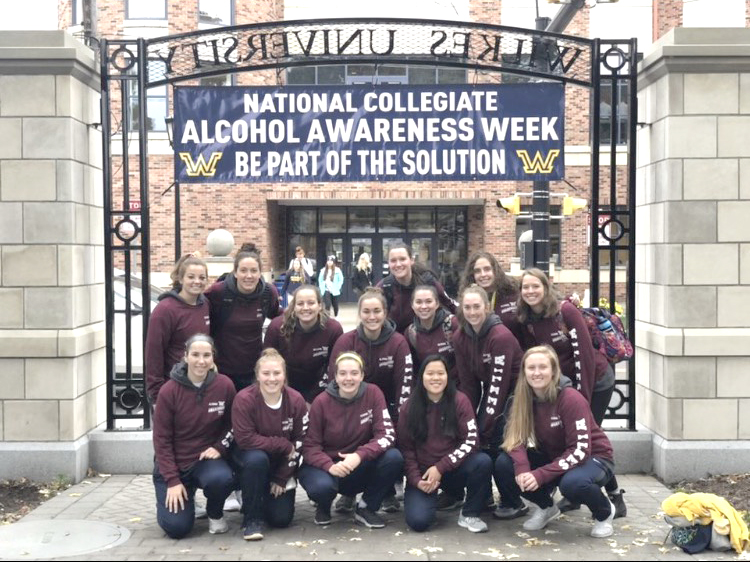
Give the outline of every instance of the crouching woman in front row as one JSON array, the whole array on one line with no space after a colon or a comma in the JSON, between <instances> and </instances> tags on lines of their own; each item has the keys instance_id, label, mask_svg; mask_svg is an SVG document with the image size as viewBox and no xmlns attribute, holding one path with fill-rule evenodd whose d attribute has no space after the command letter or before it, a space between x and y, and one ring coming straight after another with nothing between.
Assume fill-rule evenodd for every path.
<instances>
[{"instance_id":1,"label":"crouching woman in front row","mask_svg":"<svg viewBox=\"0 0 750 562\"><path fill-rule=\"evenodd\" d=\"M437 489L443 489L453 497L463 497L466 489L466 500L458 520L458 525L472 532L487 532L487 525L479 516L490 490L492 462L488 454L478 451L479 440L476 421L470 401L463 393L457 392L453 381L449 379L447 362L440 354L433 354L426 357L421 366L416 388L401 410L398 423L398 442L404 458L407 483L404 500L406 521L410 528L418 532L425 531L435 520L438 501Z\"/></svg>"},{"instance_id":2,"label":"crouching woman in front row","mask_svg":"<svg viewBox=\"0 0 750 562\"><path fill-rule=\"evenodd\" d=\"M230 378L216 372L214 364L214 346L212 338L204 334L197 334L187 339L184 359L172 368L170 380L160 388L153 423L153 440L156 462L153 476L157 505L157 522L170 538L179 539L189 534L193 527L195 516L194 496L197 488L201 488L207 500L206 508L209 520L209 532L214 534L227 532L228 526L223 517L223 504L233 489L233 476L231 468L225 459L228 443L225 438L231 430L231 412L236 390Z\"/></svg>"},{"instance_id":3,"label":"crouching woman in front row","mask_svg":"<svg viewBox=\"0 0 750 562\"><path fill-rule=\"evenodd\" d=\"M571 502L586 505L591 511L595 520L591 536L602 539L613 534L612 522L615 508L601 489L613 476L614 467L612 447L606 435L595 422L587 401L580 392L572 388L572 382L561 374L559 361L554 350L547 345L530 348L524 355L516 387L514 400L503 444L504 452L498 456L495 466L495 476L507 510L523 510L522 497L532 502L533 514L522 524L525 530L541 530L561 513L550 496L557 485L561 494Z\"/></svg>"},{"instance_id":4,"label":"crouching woman in front row","mask_svg":"<svg viewBox=\"0 0 750 562\"><path fill-rule=\"evenodd\" d=\"M395 433L382 391L376 385L364 383L364 362L356 352L345 352L337 357L335 363L335 378L314 401L309 412L309 423L302 450L304 463L299 473L300 482L317 506L314 522L319 525L331 524L331 505L337 493L353 497L362 492L362 498L354 511L354 519L370 528L382 528L386 524L377 513L386 494L402 474L403 458L398 450L394 448Z\"/></svg>"},{"instance_id":5,"label":"crouching woman in front row","mask_svg":"<svg viewBox=\"0 0 750 562\"><path fill-rule=\"evenodd\" d=\"M288 527L294 516L297 458L305 430L307 411L305 400L300 393L286 385L286 366L283 358L273 347L264 350L255 367L255 383L238 392L232 410L232 415L235 446L233 457L237 465L243 501L243 539L248 540L262 540L264 533L264 522L275 528Z\"/></svg>"}]
</instances>

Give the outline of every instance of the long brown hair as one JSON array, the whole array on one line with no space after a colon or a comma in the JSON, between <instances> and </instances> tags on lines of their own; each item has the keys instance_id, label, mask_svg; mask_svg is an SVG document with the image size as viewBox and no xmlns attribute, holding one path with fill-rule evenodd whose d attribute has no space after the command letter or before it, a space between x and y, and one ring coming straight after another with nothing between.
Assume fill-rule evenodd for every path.
<instances>
[{"instance_id":1,"label":"long brown hair","mask_svg":"<svg viewBox=\"0 0 750 562\"><path fill-rule=\"evenodd\" d=\"M555 316L560 310L558 295L547 275L541 270L537 268L531 268L524 271L520 277L522 287L524 277L528 275L536 278L541 282L545 292L541 305L543 306L542 317L547 318ZM520 292L517 307L517 312L518 320L522 323L526 323L532 314L532 310L523 299Z\"/></svg>"},{"instance_id":2,"label":"long brown hair","mask_svg":"<svg viewBox=\"0 0 750 562\"><path fill-rule=\"evenodd\" d=\"M512 295L518 292L518 287L517 282L506 274L498 261L491 253L484 251L477 251L471 255L467 263L461 279L459 293L472 284L476 283L474 275L474 269L478 260L483 258L487 260L492 268L494 280L491 290L495 292L498 296L505 296Z\"/></svg>"},{"instance_id":3,"label":"long brown hair","mask_svg":"<svg viewBox=\"0 0 750 562\"><path fill-rule=\"evenodd\" d=\"M549 385L545 390L543 400L547 402L554 402L557 398L559 391L559 383L561 375L560 363L556 352L548 345L534 346L526 351L522 359L520 372L515 386L513 402L510 412L510 418L506 427L502 447L507 453L520 446L526 446L531 442L535 442L533 407L534 393L525 376L525 365L527 358L533 354L542 354L549 359L552 369L552 378Z\"/></svg>"},{"instance_id":4,"label":"long brown hair","mask_svg":"<svg viewBox=\"0 0 750 562\"><path fill-rule=\"evenodd\" d=\"M329 316L323 305L323 301L319 287L309 284L303 284L294 291L292 299L289 303L283 315L284 318L280 329L280 333L285 339L289 340L293 334L296 326L296 322L297 318L295 312L296 297L299 292L307 290L314 292L318 303L320 306L318 317L321 328L325 328L326 323Z\"/></svg>"},{"instance_id":5,"label":"long brown hair","mask_svg":"<svg viewBox=\"0 0 750 562\"><path fill-rule=\"evenodd\" d=\"M192 265L197 265L203 267L207 277L208 275L207 263L202 259L191 254L185 254L177 261L170 275L170 278L172 282L172 288L177 291L180 291L182 286L181 282L185 274L188 267Z\"/></svg>"}]
</instances>

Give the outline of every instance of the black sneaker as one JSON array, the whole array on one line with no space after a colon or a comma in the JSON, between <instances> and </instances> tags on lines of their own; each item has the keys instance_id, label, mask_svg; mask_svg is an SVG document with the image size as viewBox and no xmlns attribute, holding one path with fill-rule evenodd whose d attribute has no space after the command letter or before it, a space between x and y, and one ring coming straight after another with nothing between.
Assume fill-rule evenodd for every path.
<instances>
[{"instance_id":1,"label":"black sneaker","mask_svg":"<svg viewBox=\"0 0 750 562\"><path fill-rule=\"evenodd\" d=\"M262 540L264 537L263 532L264 530L262 522L257 520L252 520L244 527L243 532L243 537L245 540L252 541Z\"/></svg>"},{"instance_id":2,"label":"black sneaker","mask_svg":"<svg viewBox=\"0 0 750 562\"><path fill-rule=\"evenodd\" d=\"M357 506L354 512L354 519L369 528L381 528L385 527L385 521L376 513L367 508L364 508Z\"/></svg>"},{"instance_id":3,"label":"black sneaker","mask_svg":"<svg viewBox=\"0 0 750 562\"><path fill-rule=\"evenodd\" d=\"M561 513L565 513L565 512L577 510L581 508L581 503L575 503L571 502L568 498L563 497L559 502L558 500L557 506Z\"/></svg>"},{"instance_id":4,"label":"black sneaker","mask_svg":"<svg viewBox=\"0 0 750 562\"><path fill-rule=\"evenodd\" d=\"M493 512L493 516L497 519L504 520L509 520L524 516L524 515L528 514L529 510L528 506L524 505L517 507L511 507L499 505Z\"/></svg>"},{"instance_id":5,"label":"black sneaker","mask_svg":"<svg viewBox=\"0 0 750 562\"><path fill-rule=\"evenodd\" d=\"M337 513L351 513L354 511L355 503L355 497L351 496L341 495L339 499L335 504L334 508Z\"/></svg>"},{"instance_id":6,"label":"black sneaker","mask_svg":"<svg viewBox=\"0 0 750 562\"><path fill-rule=\"evenodd\" d=\"M612 493L608 494L609 499L615 507L614 519L625 517L627 516L627 508L625 504L623 495L625 491L621 489L618 493Z\"/></svg>"},{"instance_id":7,"label":"black sneaker","mask_svg":"<svg viewBox=\"0 0 750 562\"><path fill-rule=\"evenodd\" d=\"M314 519L314 523L317 525L323 526L331 524L332 520L330 511L330 507L325 508L318 504L316 508Z\"/></svg>"},{"instance_id":8,"label":"black sneaker","mask_svg":"<svg viewBox=\"0 0 750 562\"><path fill-rule=\"evenodd\" d=\"M437 501L437 510L442 511L449 511L457 509L463 506L465 500L457 498L451 494L450 494L443 491L438 494Z\"/></svg>"},{"instance_id":9,"label":"black sneaker","mask_svg":"<svg viewBox=\"0 0 750 562\"><path fill-rule=\"evenodd\" d=\"M401 507L400 502L396 499L395 495L384 498L381 508L383 512L390 513L395 513L400 511Z\"/></svg>"}]
</instances>

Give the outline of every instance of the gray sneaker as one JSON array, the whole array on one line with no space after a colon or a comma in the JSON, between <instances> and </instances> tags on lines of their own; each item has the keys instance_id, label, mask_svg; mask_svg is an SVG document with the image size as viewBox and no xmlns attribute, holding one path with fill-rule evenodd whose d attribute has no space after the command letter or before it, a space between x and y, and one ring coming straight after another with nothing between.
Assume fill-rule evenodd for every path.
<instances>
[{"instance_id":1,"label":"gray sneaker","mask_svg":"<svg viewBox=\"0 0 750 562\"><path fill-rule=\"evenodd\" d=\"M482 533L488 531L488 526L483 520L478 517L468 516L464 516L462 512L458 519L458 525L469 530L470 532L475 533Z\"/></svg>"},{"instance_id":2,"label":"gray sneaker","mask_svg":"<svg viewBox=\"0 0 750 562\"><path fill-rule=\"evenodd\" d=\"M217 519L209 518L209 534L224 534L229 530L229 526L224 517Z\"/></svg>"},{"instance_id":3,"label":"gray sneaker","mask_svg":"<svg viewBox=\"0 0 750 562\"><path fill-rule=\"evenodd\" d=\"M504 520L509 520L517 518L522 516L528 514L529 508L525 505L518 507L509 507L500 505L496 508L493 513L493 517L497 519Z\"/></svg>"},{"instance_id":4,"label":"gray sneaker","mask_svg":"<svg viewBox=\"0 0 750 562\"><path fill-rule=\"evenodd\" d=\"M381 506L381 510L387 513L395 513L400 511L401 507L400 503L395 496L385 497Z\"/></svg>"},{"instance_id":5,"label":"gray sneaker","mask_svg":"<svg viewBox=\"0 0 750 562\"><path fill-rule=\"evenodd\" d=\"M548 523L561 515L559 508L555 504L551 507L544 509L532 504L533 513L523 524L523 529L531 531L537 531L545 528Z\"/></svg>"},{"instance_id":6,"label":"gray sneaker","mask_svg":"<svg viewBox=\"0 0 750 562\"><path fill-rule=\"evenodd\" d=\"M341 495L339 499L335 504L334 508L337 513L353 513L355 506L355 497L351 496Z\"/></svg>"}]
</instances>

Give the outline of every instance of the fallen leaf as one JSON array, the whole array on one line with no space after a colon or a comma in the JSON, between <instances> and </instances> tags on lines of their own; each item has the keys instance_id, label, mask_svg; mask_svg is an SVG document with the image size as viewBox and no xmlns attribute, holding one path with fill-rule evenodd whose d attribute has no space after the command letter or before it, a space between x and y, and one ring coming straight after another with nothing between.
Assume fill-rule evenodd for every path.
<instances>
[{"instance_id":1,"label":"fallen leaf","mask_svg":"<svg viewBox=\"0 0 750 562\"><path fill-rule=\"evenodd\" d=\"M85 480L81 482L81 484L86 485L92 485L93 483L89 481Z\"/></svg>"},{"instance_id":2,"label":"fallen leaf","mask_svg":"<svg viewBox=\"0 0 750 562\"><path fill-rule=\"evenodd\" d=\"M750 560L750 551L746 550L745 550L740 554L738 555L737 560Z\"/></svg>"},{"instance_id":3,"label":"fallen leaf","mask_svg":"<svg viewBox=\"0 0 750 562\"><path fill-rule=\"evenodd\" d=\"M417 548L413 548L409 550L406 552L414 556L423 556L424 554L425 553L421 550Z\"/></svg>"},{"instance_id":4,"label":"fallen leaf","mask_svg":"<svg viewBox=\"0 0 750 562\"><path fill-rule=\"evenodd\" d=\"M312 544L324 544L328 542L327 540L323 539L317 539L312 541Z\"/></svg>"},{"instance_id":5,"label":"fallen leaf","mask_svg":"<svg viewBox=\"0 0 750 562\"><path fill-rule=\"evenodd\" d=\"M461 551L457 551L457 554L460 555L465 556L466 554L465 552Z\"/></svg>"},{"instance_id":6,"label":"fallen leaf","mask_svg":"<svg viewBox=\"0 0 750 562\"><path fill-rule=\"evenodd\" d=\"M102 478L107 478L111 476L111 474L99 473L98 476Z\"/></svg>"},{"instance_id":7,"label":"fallen leaf","mask_svg":"<svg viewBox=\"0 0 750 562\"><path fill-rule=\"evenodd\" d=\"M559 552L562 550L558 548L557 549L553 549L553 552Z\"/></svg>"},{"instance_id":8,"label":"fallen leaf","mask_svg":"<svg viewBox=\"0 0 750 562\"><path fill-rule=\"evenodd\" d=\"M547 529L549 530L545 530L545 535L550 535L559 534L559 531L553 530Z\"/></svg>"},{"instance_id":9,"label":"fallen leaf","mask_svg":"<svg viewBox=\"0 0 750 562\"><path fill-rule=\"evenodd\" d=\"M517 549L518 547L509 543L505 543L505 547L506 546L512 549Z\"/></svg>"},{"instance_id":10,"label":"fallen leaf","mask_svg":"<svg viewBox=\"0 0 750 562\"><path fill-rule=\"evenodd\" d=\"M347 532L360 533L360 530L353 528L349 528Z\"/></svg>"},{"instance_id":11,"label":"fallen leaf","mask_svg":"<svg viewBox=\"0 0 750 562\"><path fill-rule=\"evenodd\" d=\"M287 546L292 546L300 548L305 548L309 546L309 543L298 541L294 542L287 543L286 542Z\"/></svg>"},{"instance_id":12,"label":"fallen leaf","mask_svg":"<svg viewBox=\"0 0 750 562\"><path fill-rule=\"evenodd\" d=\"M189 548L185 549L179 550L179 553L189 553L191 552L191 548Z\"/></svg>"},{"instance_id":13,"label":"fallen leaf","mask_svg":"<svg viewBox=\"0 0 750 562\"><path fill-rule=\"evenodd\" d=\"M625 549L612 549L612 552L620 556L624 556L629 552Z\"/></svg>"},{"instance_id":14,"label":"fallen leaf","mask_svg":"<svg viewBox=\"0 0 750 562\"><path fill-rule=\"evenodd\" d=\"M631 543L637 546L642 547L646 545L647 543L648 542L642 539L636 539Z\"/></svg>"},{"instance_id":15,"label":"fallen leaf","mask_svg":"<svg viewBox=\"0 0 750 562\"><path fill-rule=\"evenodd\" d=\"M402 536L404 533L401 531L399 531L395 533L394 536Z\"/></svg>"},{"instance_id":16,"label":"fallen leaf","mask_svg":"<svg viewBox=\"0 0 750 562\"><path fill-rule=\"evenodd\" d=\"M129 522L135 523L143 521L141 517L134 517L130 519Z\"/></svg>"},{"instance_id":17,"label":"fallen leaf","mask_svg":"<svg viewBox=\"0 0 750 562\"><path fill-rule=\"evenodd\" d=\"M317 552L314 550L312 551L310 551L309 554L311 556L317 556Z\"/></svg>"},{"instance_id":18,"label":"fallen leaf","mask_svg":"<svg viewBox=\"0 0 750 562\"><path fill-rule=\"evenodd\" d=\"M230 548L226 546L223 546L219 547L219 550L222 551L228 551L229 549Z\"/></svg>"},{"instance_id":19,"label":"fallen leaf","mask_svg":"<svg viewBox=\"0 0 750 562\"><path fill-rule=\"evenodd\" d=\"M362 538L358 537L353 537L349 539L351 541L349 542L362 541Z\"/></svg>"},{"instance_id":20,"label":"fallen leaf","mask_svg":"<svg viewBox=\"0 0 750 562\"><path fill-rule=\"evenodd\" d=\"M429 553L434 553L443 552L443 548L439 547L424 547L424 550L428 552Z\"/></svg>"},{"instance_id":21,"label":"fallen leaf","mask_svg":"<svg viewBox=\"0 0 750 562\"><path fill-rule=\"evenodd\" d=\"M520 555L516 554L509 554L505 556L506 560L512 560L510 559L520 558Z\"/></svg>"},{"instance_id":22,"label":"fallen leaf","mask_svg":"<svg viewBox=\"0 0 750 562\"><path fill-rule=\"evenodd\" d=\"M83 495L80 493L70 493L69 496L72 497L80 497Z\"/></svg>"},{"instance_id":23,"label":"fallen leaf","mask_svg":"<svg viewBox=\"0 0 750 562\"><path fill-rule=\"evenodd\" d=\"M630 530L631 528L631 526L629 525L623 525L622 527L621 525L621 530Z\"/></svg>"},{"instance_id":24,"label":"fallen leaf","mask_svg":"<svg viewBox=\"0 0 750 562\"><path fill-rule=\"evenodd\" d=\"M558 544L547 540L541 540L533 537L527 539L526 542L525 547L548 546L555 546Z\"/></svg>"},{"instance_id":25,"label":"fallen leaf","mask_svg":"<svg viewBox=\"0 0 750 562\"><path fill-rule=\"evenodd\" d=\"M663 554L665 554L669 552L669 549L662 547L657 550Z\"/></svg>"},{"instance_id":26,"label":"fallen leaf","mask_svg":"<svg viewBox=\"0 0 750 562\"><path fill-rule=\"evenodd\" d=\"M519 531L520 532L516 532L516 536L517 536L520 538L527 539L525 538L530 538L530 535L527 533Z\"/></svg>"}]
</instances>

